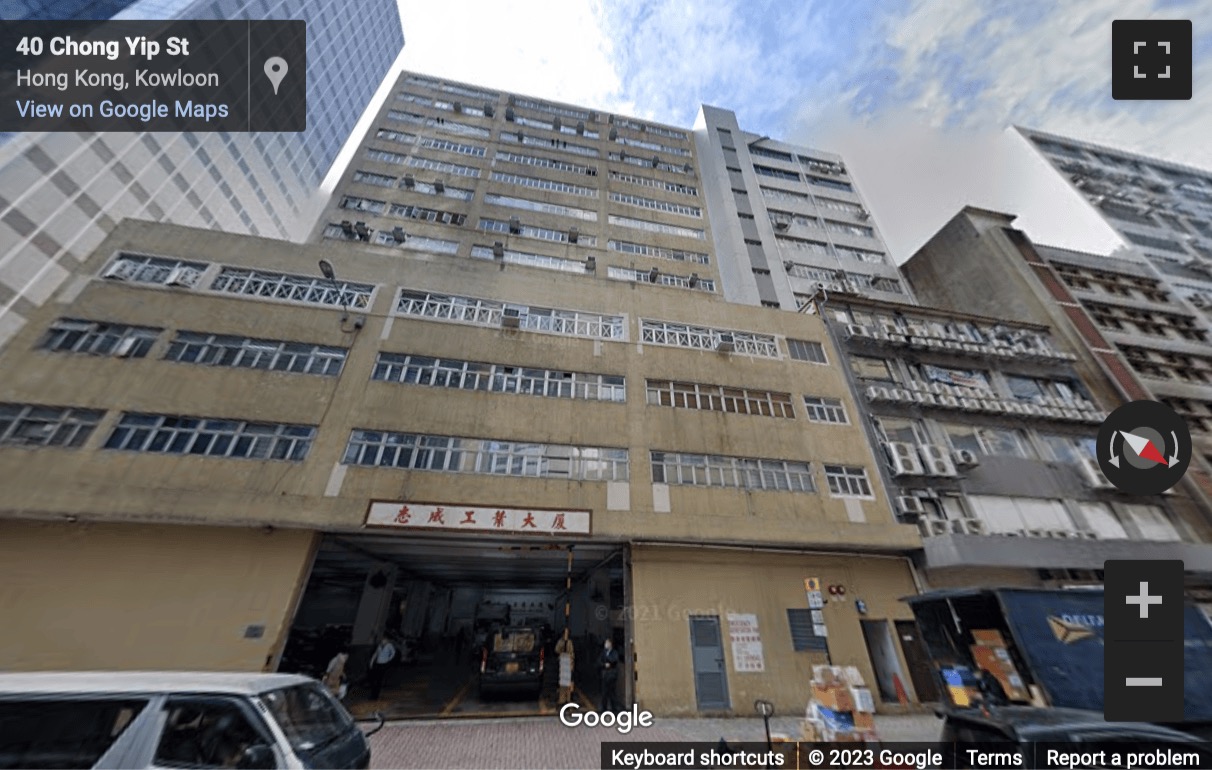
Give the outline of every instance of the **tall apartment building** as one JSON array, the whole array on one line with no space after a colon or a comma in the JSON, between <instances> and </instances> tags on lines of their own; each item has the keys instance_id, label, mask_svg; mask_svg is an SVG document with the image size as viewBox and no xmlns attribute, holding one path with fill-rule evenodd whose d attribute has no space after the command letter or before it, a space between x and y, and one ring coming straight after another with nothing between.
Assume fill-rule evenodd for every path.
<instances>
[{"instance_id":1,"label":"tall apartment building","mask_svg":"<svg viewBox=\"0 0 1212 770\"><path fill-rule=\"evenodd\" d=\"M308 235L324 200L318 187L404 44L395 0L378 0L360 5L357 13L321 0L280 0L270 3L241 0L144 0L125 4L116 19L305 19L309 44L307 131L299 133L178 133L16 134L0 145L0 333L0 346L22 327L31 313L71 276L116 223L128 217L302 241Z\"/></svg>"},{"instance_id":2,"label":"tall apartment building","mask_svg":"<svg viewBox=\"0 0 1212 770\"><path fill-rule=\"evenodd\" d=\"M954 312L976 313L1050 327L1057 344L1076 355L1071 368L1091 401L1108 411L1131 400L1152 399L1174 402L1175 393L1204 387L1207 347L1193 314L1173 298L1172 290L1147 261L1114 259L1035 245L1013 225L1013 215L969 207L960 212L901 267L921 301ZM1191 465L1183 482L1159 498L1147 499L1120 493L1107 482L1093 458L1094 425L1074 443L1072 455L1040 426L1035 449L1038 459L1052 463L1051 474L1073 502L1065 504L1080 529L1095 532L1099 539L1066 544L1066 555L1088 567L1107 558L1181 558L1186 564L1189 587L1205 602L1212 601L1212 512L1208 502L1208 477L1198 457L1188 458ZM1019 400L1057 411L1065 422L1071 417L1074 385L1058 385L1054 374L1045 382L1033 375L1034 385L1018 374L999 388L1003 400ZM1196 451L1206 452L1206 416L1180 407L1192 431ZM1014 354L1017 368L1038 366L1038 354ZM1041 482L1028 497L1058 497L1049 485ZM1016 558L1034 559L1030 543L1015 543ZM1113 534L1122 530L1133 541L1127 549ZM1058 396L1069 404L1049 403Z\"/></svg>"},{"instance_id":3,"label":"tall apartment building","mask_svg":"<svg viewBox=\"0 0 1212 770\"><path fill-rule=\"evenodd\" d=\"M921 697L911 675L924 661L903 597L918 590L910 556L922 544L915 526L897 523L861 426L814 420L818 398L858 413L821 316L726 301L696 142L688 130L406 73L363 141L312 241L304 245L157 223L125 221L88 257L79 278L38 309L0 358L0 476L10 480L0 505L0 583L21 588L5 605L14 630L0 641L0 667L308 669L332 626L364 653L385 627L449 650L459 630L475 631L483 607L508 605L511 621L568 630L577 649L578 685L594 694L593 652L612 636L625 652L624 695L656 713L747 712L758 697L789 713L801 709L814 663L858 665L883 704ZM471 667L453 666L445 680L389 682L388 697L398 713L465 713L476 706ZM429 676L423 662L400 677Z\"/></svg>"},{"instance_id":4,"label":"tall apartment building","mask_svg":"<svg viewBox=\"0 0 1212 770\"><path fill-rule=\"evenodd\" d=\"M703 105L693 133L703 165L703 184L717 252L723 256L720 267L724 294L730 301L801 310L822 286L826 292L856 294L903 302L912 302L867 209L840 156L786 143L742 130L732 111Z\"/></svg>"}]
</instances>

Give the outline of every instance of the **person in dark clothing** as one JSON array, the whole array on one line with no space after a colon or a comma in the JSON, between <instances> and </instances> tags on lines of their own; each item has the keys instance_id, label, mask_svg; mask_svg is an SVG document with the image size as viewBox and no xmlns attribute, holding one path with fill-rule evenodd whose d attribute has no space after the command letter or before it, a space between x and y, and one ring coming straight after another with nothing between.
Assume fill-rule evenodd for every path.
<instances>
[{"instance_id":1,"label":"person in dark clothing","mask_svg":"<svg viewBox=\"0 0 1212 770\"><path fill-rule=\"evenodd\" d=\"M619 708L616 692L618 679L618 670L620 662L620 655L609 638L604 641L604 648L599 660L599 667L601 674L601 685L600 712L617 712Z\"/></svg>"},{"instance_id":2,"label":"person in dark clothing","mask_svg":"<svg viewBox=\"0 0 1212 770\"><path fill-rule=\"evenodd\" d=\"M979 673L979 677L978 681L983 703L987 706L998 706L1007 705L1009 701L1003 687L998 679L988 671L982 669Z\"/></svg>"}]
</instances>

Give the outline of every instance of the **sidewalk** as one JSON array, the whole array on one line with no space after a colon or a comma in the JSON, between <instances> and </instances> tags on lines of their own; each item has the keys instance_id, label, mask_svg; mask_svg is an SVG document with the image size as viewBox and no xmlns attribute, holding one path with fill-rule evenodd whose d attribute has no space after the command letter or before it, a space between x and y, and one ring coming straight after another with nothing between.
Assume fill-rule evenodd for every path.
<instances>
[{"instance_id":1,"label":"sidewalk","mask_svg":"<svg viewBox=\"0 0 1212 770\"><path fill-rule=\"evenodd\" d=\"M716 743L722 736L730 740L765 742L765 728L761 718L714 719L656 718L651 728L636 728L624 736L612 728L565 727L554 716L518 719L419 721L390 723L372 738L372 768L473 770L479 768L533 768L547 770L601 767L601 746L602 742L669 741L694 741ZM877 733L885 741L929 741L938 738L941 723L932 715L876 716ZM771 720L771 731L799 738L800 719L796 717L777 717Z\"/></svg>"}]
</instances>

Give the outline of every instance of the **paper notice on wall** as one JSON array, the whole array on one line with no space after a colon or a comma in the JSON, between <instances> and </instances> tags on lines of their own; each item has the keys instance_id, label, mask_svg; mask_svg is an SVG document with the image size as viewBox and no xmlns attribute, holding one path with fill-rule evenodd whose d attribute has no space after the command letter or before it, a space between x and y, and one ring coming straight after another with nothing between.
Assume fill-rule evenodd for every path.
<instances>
[{"instance_id":1,"label":"paper notice on wall","mask_svg":"<svg viewBox=\"0 0 1212 770\"><path fill-rule=\"evenodd\" d=\"M819 609L824 607L823 595L821 591L809 591L807 594L807 599L809 608L814 609Z\"/></svg>"},{"instance_id":2,"label":"paper notice on wall","mask_svg":"<svg viewBox=\"0 0 1212 770\"><path fill-rule=\"evenodd\" d=\"M828 634L826 625L822 624L814 624L814 635L819 637L826 638Z\"/></svg>"},{"instance_id":3,"label":"paper notice on wall","mask_svg":"<svg viewBox=\"0 0 1212 770\"><path fill-rule=\"evenodd\" d=\"M764 672L764 655L756 615L752 614L737 614L729 613L727 616L734 668L738 672Z\"/></svg>"}]
</instances>

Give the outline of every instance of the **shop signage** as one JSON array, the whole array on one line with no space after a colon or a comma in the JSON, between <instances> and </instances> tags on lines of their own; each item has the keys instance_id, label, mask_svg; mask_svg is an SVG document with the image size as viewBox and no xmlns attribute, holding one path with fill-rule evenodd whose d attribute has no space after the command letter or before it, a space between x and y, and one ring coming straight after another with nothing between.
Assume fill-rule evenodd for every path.
<instances>
[{"instance_id":1,"label":"shop signage","mask_svg":"<svg viewBox=\"0 0 1212 770\"><path fill-rule=\"evenodd\" d=\"M515 534L578 535L590 535L590 511L581 510L522 509L463 505L451 503L378 502L370 503L366 522L367 526L413 529L448 530L479 532L506 532Z\"/></svg>"},{"instance_id":2,"label":"shop signage","mask_svg":"<svg viewBox=\"0 0 1212 770\"><path fill-rule=\"evenodd\" d=\"M728 613L727 617L735 672L764 672L764 658L761 638L758 629L757 617L753 614L740 614Z\"/></svg>"}]
</instances>

